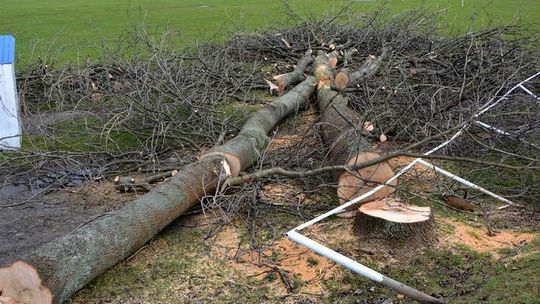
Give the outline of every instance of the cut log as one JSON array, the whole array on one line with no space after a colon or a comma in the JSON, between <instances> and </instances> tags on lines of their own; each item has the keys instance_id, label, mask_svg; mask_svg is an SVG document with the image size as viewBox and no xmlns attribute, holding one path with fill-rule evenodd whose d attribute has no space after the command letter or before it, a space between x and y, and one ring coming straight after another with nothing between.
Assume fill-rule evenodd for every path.
<instances>
[{"instance_id":1,"label":"cut log","mask_svg":"<svg viewBox=\"0 0 540 304\"><path fill-rule=\"evenodd\" d=\"M52 302L52 295L49 289L43 286L39 275L33 267L23 262L14 262L11 266L1 269L0 270L0 303L9 304L25 303L32 304L46 304Z\"/></svg>"},{"instance_id":2,"label":"cut log","mask_svg":"<svg viewBox=\"0 0 540 304\"><path fill-rule=\"evenodd\" d=\"M347 107L347 101L342 94L332 90L334 83L332 68L325 53L319 53L315 59L313 66L314 75L317 79L317 105L321 113L320 122L324 140L329 148L329 154L332 163L354 165L379 157L380 155L372 151L371 143L363 136L364 128L364 123L357 113ZM338 194L341 204L370 190L376 184L383 183L395 174L385 161L376 165L350 172L343 172L338 179ZM394 191L398 181L394 181L373 195L362 201L363 202L386 196ZM350 206L350 210L356 210L358 205Z\"/></svg>"},{"instance_id":3,"label":"cut log","mask_svg":"<svg viewBox=\"0 0 540 304\"><path fill-rule=\"evenodd\" d=\"M305 81L252 115L247 121L238 135L224 144L213 149L199 160L183 168L166 183L159 186L120 209L85 223L67 235L45 244L20 259L27 267L35 271L37 279L31 282L43 281L43 290L48 289L52 295L52 300L45 298L45 303L61 303L97 276L120 261L137 251L169 224L199 202L202 197L215 190L220 181L224 180L229 173L233 173L230 167L236 162L236 171L245 169L255 162L269 141L267 134L286 116L302 109L315 89L315 79L309 76ZM0 269L0 291L5 292L14 286L26 286L28 270L22 271L18 262L10 267ZM17 301L24 301L17 295L10 293L9 297Z\"/></svg>"},{"instance_id":4,"label":"cut log","mask_svg":"<svg viewBox=\"0 0 540 304\"><path fill-rule=\"evenodd\" d=\"M306 106L309 96L311 96L315 89L315 78L309 75L304 81L286 94L276 99L275 101L254 113L244 125L236 137L230 140L225 144L220 146L214 147L202 156L220 154L224 156L231 169L231 176L238 176L238 173L248 168L255 163L270 140L267 135L283 118L300 110Z\"/></svg>"},{"instance_id":5,"label":"cut log","mask_svg":"<svg viewBox=\"0 0 540 304\"><path fill-rule=\"evenodd\" d=\"M335 77L335 88L339 90L341 90L345 89L348 85L350 81L349 77L348 70L347 68L343 68Z\"/></svg>"},{"instance_id":6,"label":"cut log","mask_svg":"<svg viewBox=\"0 0 540 304\"><path fill-rule=\"evenodd\" d=\"M429 207L420 207L407 204L400 201L394 198L386 198L374 201L363 204L358 210L355 220L354 229L356 234L363 237L376 236L392 241L401 240L405 241L409 243L416 241L427 242L434 239L435 224Z\"/></svg>"},{"instance_id":7,"label":"cut log","mask_svg":"<svg viewBox=\"0 0 540 304\"><path fill-rule=\"evenodd\" d=\"M394 172L388 163L382 162L375 165L360 169L354 172L349 172L345 171L340 174L338 181L338 188L337 192L341 204L345 203L349 199L358 197L364 194L380 184L384 183L389 179L394 176ZM387 186L365 198L359 201L359 204L381 198L386 197L394 192L397 182L393 181ZM370 152L365 152L363 153L359 153L356 158L352 158L348 160L347 165L354 165L381 157L378 153ZM348 210L354 210L358 207L352 207Z\"/></svg>"},{"instance_id":8,"label":"cut log","mask_svg":"<svg viewBox=\"0 0 540 304\"><path fill-rule=\"evenodd\" d=\"M283 94L286 88L297 84L306 79L306 77L304 73L307 68L313 61L312 52L311 50L307 50L303 56L296 65L295 69L291 72L284 74L279 75L274 77L277 87L277 91L279 95Z\"/></svg>"},{"instance_id":9,"label":"cut log","mask_svg":"<svg viewBox=\"0 0 540 304\"><path fill-rule=\"evenodd\" d=\"M344 89L348 86L353 86L357 84L364 79L368 79L374 76L379 70L382 65L383 61L388 55L388 50L384 47L379 57L371 55L365 61L361 68L351 73L348 68L343 68L336 76L336 83L335 87L340 90Z\"/></svg>"}]
</instances>

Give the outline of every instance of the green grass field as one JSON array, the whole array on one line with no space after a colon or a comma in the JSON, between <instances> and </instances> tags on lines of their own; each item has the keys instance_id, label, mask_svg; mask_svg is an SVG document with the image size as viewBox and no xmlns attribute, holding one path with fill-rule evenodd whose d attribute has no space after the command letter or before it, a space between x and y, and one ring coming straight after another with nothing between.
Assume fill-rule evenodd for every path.
<instances>
[{"instance_id":1,"label":"green grass field","mask_svg":"<svg viewBox=\"0 0 540 304\"><path fill-rule=\"evenodd\" d=\"M309 1L289 0L289 9L284 1L270 0L263 1L221 0L97 0L92 1L78 0L4 0L0 14L0 33L13 33L17 39L19 62L30 62L38 56L55 55L61 60L73 60L77 58L94 57L97 53L95 49L105 41L110 42L117 38L131 25L143 23L148 24L157 34L171 28L180 34L179 42L190 45L195 40L202 41L226 37L230 30L236 29L253 30L261 26L283 22L287 19L286 12L291 8L297 13L303 16L319 16L326 12L338 12L345 4L351 4L351 8L358 11L367 11L378 7L382 3L387 2L392 12L398 12L424 5L434 10L449 9L446 18L451 31L468 31L472 23L474 27L487 24L494 20L501 22L511 22L516 16L530 23L540 20L540 7L537 0L462 0L449 0L432 1L420 0L401 0L385 1L373 0L345 1L313 0Z\"/></svg>"}]
</instances>

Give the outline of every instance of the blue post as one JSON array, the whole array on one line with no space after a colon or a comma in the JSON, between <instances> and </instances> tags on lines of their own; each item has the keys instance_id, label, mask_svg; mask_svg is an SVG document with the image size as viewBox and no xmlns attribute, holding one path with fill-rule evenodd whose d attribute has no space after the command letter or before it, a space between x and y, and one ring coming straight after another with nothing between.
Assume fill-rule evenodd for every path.
<instances>
[{"instance_id":1,"label":"blue post","mask_svg":"<svg viewBox=\"0 0 540 304\"><path fill-rule=\"evenodd\" d=\"M15 38L11 35L0 35L0 150L8 150L19 149L21 146L21 128L19 116L20 111L16 85L15 66Z\"/></svg>"}]
</instances>

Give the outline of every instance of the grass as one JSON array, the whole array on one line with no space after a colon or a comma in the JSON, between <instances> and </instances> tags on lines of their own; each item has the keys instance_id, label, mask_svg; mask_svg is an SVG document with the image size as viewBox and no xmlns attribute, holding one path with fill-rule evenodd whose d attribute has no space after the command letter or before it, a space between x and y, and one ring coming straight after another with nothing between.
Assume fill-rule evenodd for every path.
<instances>
[{"instance_id":1,"label":"grass","mask_svg":"<svg viewBox=\"0 0 540 304\"><path fill-rule=\"evenodd\" d=\"M135 135L124 131L112 130L106 133L102 130L103 126L103 122L96 118L91 117L89 118L79 119L60 122L52 126L55 130L49 134L25 134L22 138L22 148L37 151L73 151L77 152L94 151L100 151L105 148L112 151L125 151L138 148L138 140Z\"/></svg>"},{"instance_id":2,"label":"grass","mask_svg":"<svg viewBox=\"0 0 540 304\"><path fill-rule=\"evenodd\" d=\"M168 0L121 0L115 1L97 0L93 1L73 0L5 0L0 11L0 33L13 33L17 39L17 52L19 64L31 62L38 58L57 57L61 62L97 58L100 48L115 46L115 42L131 25L144 23L150 26L156 35L170 29L180 33L179 46L190 44L194 41L219 40L227 37L231 30L254 30L262 26L280 24L286 21L288 12L293 11L304 17L319 16L325 13L338 12L345 4L350 3L353 10L360 11L374 10L386 1L391 12L396 13L421 6L426 6L433 10L449 9L446 18L448 32L457 31L461 32L489 24L494 20L501 22L509 22L518 17L525 21L534 22L540 18L540 7L535 0L464 0L464 6L457 0L444 0L433 2L424 0L362 1L334 1L312 0L306 5L307 1L290 0L286 6L284 1L270 0L263 1L187 0L182 1Z\"/></svg>"},{"instance_id":3,"label":"grass","mask_svg":"<svg viewBox=\"0 0 540 304\"><path fill-rule=\"evenodd\" d=\"M540 285L534 278L540 276L540 270L537 266L540 261L538 254L540 247L540 241L534 241L520 250L521 256L517 256L518 252L514 250L507 251L500 261L495 260L488 254L480 254L463 247L459 247L452 250L427 250L422 254L412 257L409 262L385 267L380 271L399 281L443 297L450 303L536 303ZM341 278L327 281L326 285L330 292L330 296L326 299L326 303L359 303L363 301L376 301L385 295L391 295L395 298L395 294L384 288L348 271L344 271Z\"/></svg>"},{"instance_id":4,"label":"grass","mask_svg":"<svg viewBox=\"0 0 540 304\"><path fill-rule=\"evenodd\" d=\"M99 277L72 298L68 303L124 303L128 302L145 303L254 303L267 298L268 290L258 282L240 276L223 261L209 259L209 250L203 241L205 235L208 231L204 228L197 228L193 229L182 227L181 220L167 229L159 238L155 240L139 254L117 265L107 272Z\"/></svg>"}]
</instances>

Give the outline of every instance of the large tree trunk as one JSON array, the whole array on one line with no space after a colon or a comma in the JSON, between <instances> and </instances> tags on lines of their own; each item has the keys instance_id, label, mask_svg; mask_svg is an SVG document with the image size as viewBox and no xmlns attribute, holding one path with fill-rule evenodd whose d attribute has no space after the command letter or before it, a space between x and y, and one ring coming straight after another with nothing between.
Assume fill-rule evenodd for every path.
<instances>
[{"instance_id":1,"label":"large tree trunk","mask_svg":"<svg viewBox=\"0 0 540 304\"><path fill-rule=\"evenodd\" d=\"M364 123L357 113L348 108L346 99L339 93L333 90L334 82L332 67L325 54L319 54L313 64L314 75L317 79L317 104L321 113L320 122L324 139L329 148L329 154L333 159L334 163L352 165L359 164L380 157L378 153L374 152L369 141L363 136L362 132ZM389 229L396 227L402 228L401 231L413 234L421 228L429 228L432 221L429 209L416 208L421 214L413 212L406 212L396 215L401 210L411 206L403 204L389 210L385 200L383 205L376 201L368 204L375 204L366 214L374 214L375 218L358 216L356 228L362 230L366 224L372 224L373 229L369 232L377 233L381 231L376 228L383 227ZM357 197L369 191L375 186L385 182L395 174L385 161L353 172L344 172L339 176L338 185L338 195L341 203ZM442 303L442 300L432 297L387 277L383 277L381 284L422 303ZM355 72L355 84L361 77L372 77L380 67L381 61L370 57L359 71ZM380 198L385 197L395 191L396 182L393 182L358 203L362 204ZM396 225L387 224L387 218L395 219ZM351 212L356 213L357 206L351 206ZM381 212L387 217L376 218ZM399 215L406 218L402 220ZM422 217L419 221L416 217Z\"/></svg>"},{"instance_id":2,"label":"large tree trunk","mask_svg":"<svg viewBox=\"0 0 540 304\"><path fill-rule=\"evenodd\" d=\"M317 105L321 113L320 122L324 139L329 147L329 155L332 159L332 163L354 165L380 157L378 153L374 152L368 139L362 134L364 122L359 115L347 106L347 100L339 93L333 90L334 78L332 67L325 53L319 53L315 59L313 66L314 75L317 79ZM344 172L340 174L338 182L338 194L341 204L371 190L373 186L384 182L394 175L393 171L385 161L376 165L350 172ZM396 181L361 201L364 202L387 196L395 190ZM370 69L369 73L364 72L363 75L373 76L380 64L374 65L371 60L355 74L359 74L365 68ZM359 207L353 206L348 210L355 210Z\"/></svg>"},{"instance_id":3,"label":"large tree trunk","mask_svg":"<svg viewBox=\"0 0 540 304\"><path fill-rule=\"evenodd\" d=\"M33 251L12 266L0 269L0 296L10 297L22 303L61 303L104 271L135 252L156 235L165 227L196 204L205 195L215 190L220 180L228 175L238 175L239 171L249 167L255 162L269 141L267 134L285 117L304 107L315 88L315 78L309 77L289 92L257 112L249 118L238 135L221 146L216 147L206 154L202 156L200 160L185 167L167 183L156 188L120 209L84 224L67 235L50 242ZM37 298L45 299L45 302L35 302L37 293ZM40 279L43 286L35 288Z\"/></svg>"}]
</instances>

